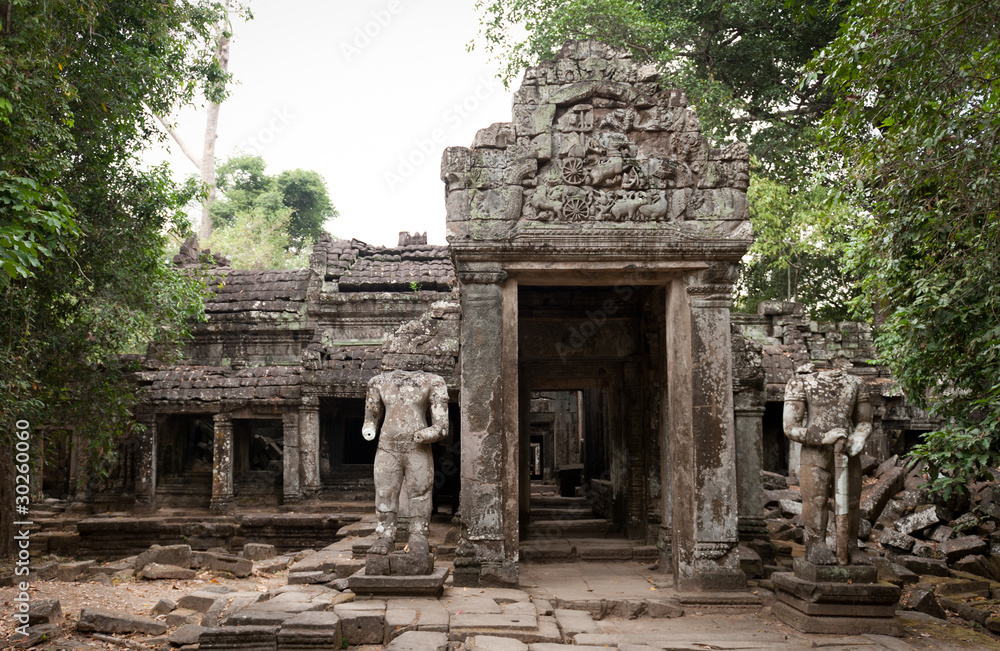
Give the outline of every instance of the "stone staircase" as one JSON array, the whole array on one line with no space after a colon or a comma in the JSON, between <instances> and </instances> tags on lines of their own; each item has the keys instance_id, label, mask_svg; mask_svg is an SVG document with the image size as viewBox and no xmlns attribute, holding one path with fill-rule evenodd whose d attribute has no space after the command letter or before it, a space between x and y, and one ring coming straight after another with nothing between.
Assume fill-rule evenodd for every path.
<instances>
[{"instance_id":1,"label":"stone staircase","mask_svg":"<svg viewBox=\"0 0 1000 651\"><path fill-rule=\"evenodd\" d=\"M609 520L595 516L591 503L584 497L567 497L559 495L554 484L532 483L531 515L524 539L531 540L561 538L607 538L613 527Z\"/></svg>"},{"instance_id":2,"label":"stone staircase","mask_svg":"<svg viewBox=\"0 0 1000 651\"><path fill-rule=\"evenodd\" d=\"M624 539L612 521L596 516L588 499L584 497L567 497L559 495L554 484L532 483L531 516L521 539L520 556L524 561L549 563L560 562L629 560L654 561L659 557L656 548L639 542Z\"/></svg>"}]
</instances>

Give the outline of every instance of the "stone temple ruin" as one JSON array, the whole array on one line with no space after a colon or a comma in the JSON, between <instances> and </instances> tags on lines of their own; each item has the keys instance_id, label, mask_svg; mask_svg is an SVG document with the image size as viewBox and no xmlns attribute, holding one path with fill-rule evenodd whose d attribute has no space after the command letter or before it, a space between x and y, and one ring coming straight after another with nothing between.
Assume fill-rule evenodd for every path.
<instances>
[{"instance_id":1,"label":"stone temple ruin","mask_svg":"<svg viewBox=\"0 0 1000 651\"><path fill-rule=\"evenodd\" d=\"M443 376L448 387L448 438L436 445L435 504L457 504L461 526L454 564L454 585L517 585L519 562L536 554L541 508L532 496L532 481L556 481L567 500L582 495L593 514L578 537L618 535L654 556L683 591L743 588L738 542L767 538L761 470L782 471L790 465L780 423L784 386L797 366L811 360L821 369L837 358L853 362L872 399L875 433L868 444L871 456L884 460L901 440L931 426L894 394L886 371L874 364L870 328L860 323L813 323L795 303L763 303L758 315L730 314L730 297L740 261L752 241L747 202L748 152L743 144L714 148L702 137L697 116L680 90L659 90L655 69L635 66L627 55L592 41L567 45L556 58L530 69L514 99L513 120L480 130L471 147L448 147L442 161L450 246L427 245L425 236L402 233L397 247L381 247L323 236L314 248L308 270L240 271L191 247L177 261L208 273L207 321L197 325L181 364L163 365L144 357L135 376L146 397L136 416L145 434L123 443L118 462L104 483L82 482L79 446L68 445L46 477L45 491L102 508L199 507L223 513L259 506L285 507L313 500L371 500L375 444L361 438L366 384L386 368L418 368Z\"/></svg>"}]
</instances>

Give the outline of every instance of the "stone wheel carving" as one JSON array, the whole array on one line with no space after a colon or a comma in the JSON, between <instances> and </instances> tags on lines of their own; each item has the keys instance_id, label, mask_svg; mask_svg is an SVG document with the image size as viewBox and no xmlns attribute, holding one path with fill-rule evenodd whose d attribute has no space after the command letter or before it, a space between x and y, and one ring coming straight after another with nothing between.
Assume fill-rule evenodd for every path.
<instances>
[{"instance_id":1,"label":"stone wheel carving","mask_svg":"<svg viewBox=\"0 0 1000 651\"><path fill-rule=\"evenodd\" d=\"M577 158L568 158L563 161L562 166L563 177L566 182L573 185L579 185L583 183L586 178L583 159Z\"/></svg>"},{"instance_id":2,"label":"stone wheel carving","mask_svg":"<svg viewBox=\"0 0 1000 651\"><path fill-rule=\"evenodd\" d=\"M586 199L579 197L574 197L566 199L563 205L563 214L565 220L572 221L585 221L589 216L589 208Z\"/></svg>"}]
</instances>

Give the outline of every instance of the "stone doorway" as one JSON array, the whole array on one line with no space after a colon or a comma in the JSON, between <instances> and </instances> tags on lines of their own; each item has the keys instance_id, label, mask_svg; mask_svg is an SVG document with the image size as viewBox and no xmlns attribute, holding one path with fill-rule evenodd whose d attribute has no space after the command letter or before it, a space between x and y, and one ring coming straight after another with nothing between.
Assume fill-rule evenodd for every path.
<instances>
[{"instance_id":1,"label":"stone doorway","mask_svg":"<svg viewBox=\"0 0 1000 651\"><path fill-rule=\"evenodd\" d=\"M212 414L179 414L166 416L157 426L156 477L156 492L160 504L166 506L185 506L208 507L212 493L214 423Z\"/></svg>"},{"instance_id":2,"label":"stone doorway","mask_svg":"<svg viewBox=\"0 0 1000 651\"><path fill-rule=\"evenodd\" d=\"M283 484L283 470L284 440L283 421L279 419L233 419L233 480L235 496L241 505L277 505L281 499Z\"/></svg>"},{"instance_id":3,"label":"stone doorway","mask_svg":"<svg viewBox=\"0 0 1000 651\"><path fill-rule=\"evenodd\" d=\"M611 285L518 285L519 380L522 414L520 421L521 463L519 470L521 539L557 535L572 539L620 537L644 541L660 522L659 411L650 414L648 405L658 406L663 366L656 356L662 353L663 323L663 288ZM531 429L537 420L550 420L548 467L556 495L541 497L539 486L531 486Z\"/></svg>"}]
</instances>

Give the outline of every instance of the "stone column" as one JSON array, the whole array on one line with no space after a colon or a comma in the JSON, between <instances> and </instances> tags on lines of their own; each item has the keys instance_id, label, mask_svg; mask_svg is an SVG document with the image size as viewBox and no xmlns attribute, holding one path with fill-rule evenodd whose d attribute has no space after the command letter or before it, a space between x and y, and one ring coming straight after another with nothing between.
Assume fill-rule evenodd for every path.
<instances>
[{"instance_id":1,"label":"stone column","mask_svg":"<svg viewBox=\"0 0 1000 651\"><path fill-rule=\"evenodd\" d=\"M148 416L140 421L146 430L140 437L137 451L136 468L135 498L137 505L151 505L155 499L157 464L157 422L155 416ZM76 474L71 471L71 476ZM71 477L72 482L76 477Z\"/></svg>"},{"instance_id":2,"label":"stone column","mask_svg":"<svg viewBox=\"0 0 1000 651\"><path fill-rule=\"evenodd\" d=\"M683 590L714 590L743 588L746 580L740 568L737 547L738 518L737 511L736 452L732 389L732 361L729 313L731 283L714 281L720 274L714 268L672 283L668 301L668 349L669 415L671 426L671 479L674 577L677 588ZM729 268L724 266L722 277L728 281Z\"/></svg>"},{"instance_id":3,"label":"stone column","mask_svg":"<svg viewBox=\"0 0 1000 651\"><path fill-rule=\"evenodd\" d=\"M320 468L319 421L319 398L315 396L302 396L299 414L299 453L301 469L301 491L305 499L315 498L319 494L321 487L319 468Z\"/></svg>"},{"instance_id":4,"label":"stone column","mask_svg":"<svg viewBox=\"0 0 1000 651\"><path fill-rule=\"evenodd\" d=\"M737 454L738 522L739 540L769 539L764 513L764 497L761 477L762 467L762 420L764 412L764 406L743 406L738 404L734 410L735 420L735 431ZM740 401L739 395L736 402Z\"/></svg>"},{"instance_id":5,"label":"stone column","mask_svg":"<svg viewBox=\"0 0 1000 651\"><path fill-rule=\"evenodd\" d=\"M300 501L302 496L300 477L299 430L300 414L296 412L284 413L282 417L283 425L283 489L284 503L288 504Z\"/></svg>"},{"instance_id":6,"label":"stone column","mask_svg":"<svg viewBox=\"0 0 1000 651\"><path fill-rule=\"evenodd\" d=\"M455 562L455 585L476 585L484 583L517 585L517 571L519 483L518 470L517 297L515 281L507 281L505 271L493 270L460 271L462 313L460 343L462 467L461 488L462 539Z\"/></svg>"},{"instance_id":7,"label":"stone column","mask_svg":"<svg viewBox=\"0 0 1000 651\"><path fill-rule=\"evenodd\" d=\"M234 499L233 486L233 426L230 414L226 413L214 414L213 473L212 495L210 507L213 512L220 513L227 511Z\"/></svg>"}]
</instances>

